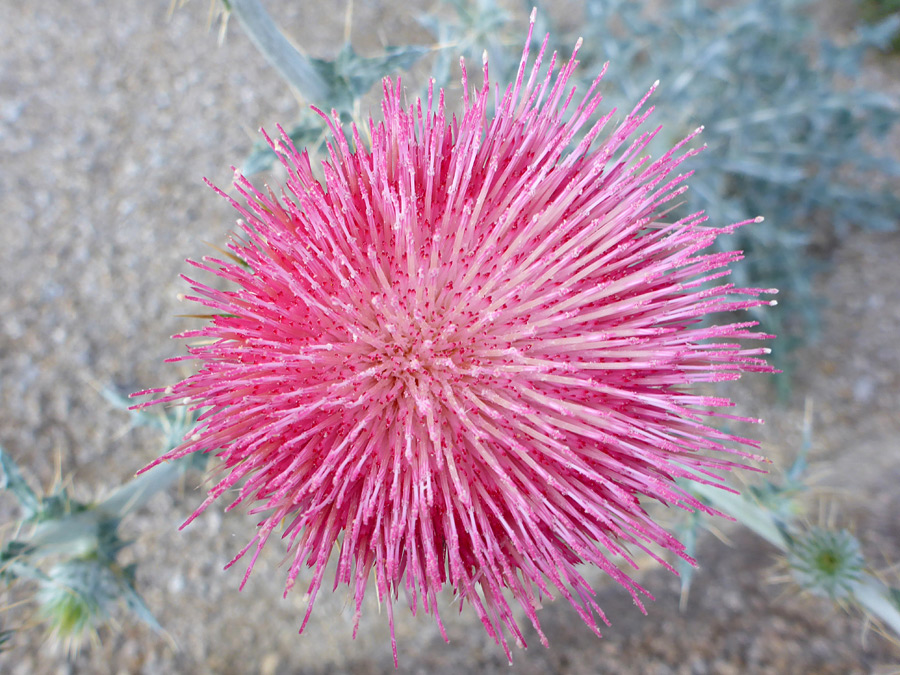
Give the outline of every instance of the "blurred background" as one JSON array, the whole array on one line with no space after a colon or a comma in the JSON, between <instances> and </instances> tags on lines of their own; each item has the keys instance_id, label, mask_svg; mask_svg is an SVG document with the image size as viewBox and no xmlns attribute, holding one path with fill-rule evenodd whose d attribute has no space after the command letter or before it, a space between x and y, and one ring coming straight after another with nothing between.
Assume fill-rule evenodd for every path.
<instances>
[{"instance_id":1,"label":"blurred background","mask_svg":"<svg viewBox=\"0 0 900 675\"><path fill-rule=\"evenodd\" d=\"M290 92L232 19L226 33L208 2L52 0L32 4L0 0L0 408L0 443L33 487L65 484L73 498L87 503L107 495L160 453L159 433L139 427L102 397L104 387L127 393L176 381L186 366L162 362L184 350L168 337L192 325L176 295L186 290L184 258L199 258L224 241L236 218L230 206L201 182L230 186L232 164L260 170L258 180L277 184L281 178L254 149L258 127L304 130L303 100ZM837 524L857 534L869 562L896 586L900 557L900 170L900 57L885 24L890 1L566 2L541 7L538 27L566 57L579 34L585 36L580 77L590 82L606 59L612 62L603 87L611 105L631 105L659 78L655 123L663 124L662 144L671 144L701 123L709 149L698 158L688 208L705 208L716 225L764 214L766 222L731 243L747 251L747 263L735 274L742 283L781 287L779 311L762 317L780 336L773 357L786 374L775 383L756 376L724 389L742 413L768 421L748 433L762 439L774 473L789 467L813 429L803 504L808 522ZM631 673L896 673L899 647L869 629L865 617L794 589L774 549L740 526L717 521L721 541L703 530L695 549L701 565L682 613L678 578L650 565L636 577L656 598L643 617L623 590L588 572L612 625L598 641L564 602L548 603L539 615L552 646L543 649L534 634L511 668L468 607L459 615L449 594L442 613L452 643L445 645L432 619L396 611L400 672ZM370 596L356 640L351 640L353 612L346 589L323 588L305 634L296 635L305 608L301 589L282 599L285 571L277 545L268 546L243 592L237 590L243 568L221 570L254 532L253 518L212 508L181 533L176 529L201 501L201 474L193 473L122 524L120 535L136 542L122 553L123 564L137 563L135 586L167 635L160 635L125 611L73 656L47 640L21 586L3 591L0 631L12 630L0 658L3 673L373 673L394 671L386 619ZM402 59L410 96L420 91L429 72L453 87L458 80L457 54L490 49L492 74L502 82L518 61L532 3L355 0L324 3L266 0L265 6L294 43L312 57L334 60L347 37L361 58L381 55L389 45L417 45L419 58ZM15 501L0 494L0 523L12 524L18 518ZM378 86L351 114L377 116ZM458 111L458 91L447 104Z\"/></svg>"}]
</instances>

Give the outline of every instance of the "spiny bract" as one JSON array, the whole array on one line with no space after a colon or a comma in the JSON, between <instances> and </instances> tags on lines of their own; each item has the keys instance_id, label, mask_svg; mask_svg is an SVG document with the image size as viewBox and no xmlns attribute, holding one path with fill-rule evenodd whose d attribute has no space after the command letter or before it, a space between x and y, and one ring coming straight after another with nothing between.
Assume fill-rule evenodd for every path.
<instances>
[{"instance_id":1,"label":"spiny bract","mask_svg":"<svg viewBox=\"0 0 900 675\"><path fill-rule=\"evenodd\" d=\"M439 619L437 593L447 585L477 612L489 634L510 654L504 627L519 645L525 643L508 598L519 602L545 643L536 612L542 598L561 593L599 636L595 615L606 620L577 564L596 564L638 598L650 595L614 564L614 558L630 561L626 546L651 552L651 544L688 560L682 544L644 513L641 497L690 510L711 510L674 483L676 478L718 482L716 471L738 466L728 455L748 456L731 446L750 443L705 424L727 400L690 393L684 385L738 378L741 372L771 370L759 356L769 350L743 347L733 340L769 337L749 331L752 321L715 327L701 322L707 314L759 307L763 290L710 285L740 253L703 253L719 235L736 227L704 228L702 213L666 223L664 207L687 188L675 169L689 155L684 142L656 161L640 156L656 132L636 132L649 115L643 100L608 133L614 112L589 125L600 103L597 80L569 116L574 90L566 90L578 49L555 76L556 54L542 76L546 41L529 73L525 48L517 77L488 114L489 80L470 94L463 63L463 118L445 118L443 93L406 107L400 81L384 80L383 122L370 122L368 146L352 128L353 150L334 115L323 185L315 178L307 154L297 152L285 135L275 148L289 175L281 200L237 176L241 232L228 245L235 259L193 264L235 284L228 292L192 280L196 300L216 312L209 325L181 336L204 338L189 349L201 370L168 390L156 402L185 400L206 410L195 433L159 462L195 452L217 452L225 475L193 516L240 482L238 502L256 501L252 513L265 513L255 537L234 560L256 546L250 568L271 534L283 524L292 554L287 590L305 565L313 569L305 627L333 549L339 550L335 583L353 585L357 622L371 572L393 633L393 603L402 587L413 612L421 605Z\"/></svg>"}]
</instances>

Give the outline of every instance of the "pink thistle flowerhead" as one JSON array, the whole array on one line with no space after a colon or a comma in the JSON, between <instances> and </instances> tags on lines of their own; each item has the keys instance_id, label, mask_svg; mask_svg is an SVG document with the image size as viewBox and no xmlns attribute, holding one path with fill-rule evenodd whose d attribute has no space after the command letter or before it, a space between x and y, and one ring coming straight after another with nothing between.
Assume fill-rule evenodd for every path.
<instances>
[{"instance_id":1,"label":"pink thistle flowerhead","mask_svg":"<svg viewBox=\"0 0 900 675\"><path fill-rule=\"evenodd\" d=\"M305 627L332 551L338 549L336 583L352 585L358 619L370 573L393 630L392 602L403 588L410 605L438 616L438 592L447 585L477 612L487 631L510 654L507 637L525 643L509 600L518 601L545 643L536 612L540 598L561 594L599 636L596 617L606 620L577 564L595 564L627 589L638 603L649 594L614 564L630 547L687 558L682 544L646 514L640 499L711 512L675 482L677 478L716 483L749 441L718 431L704 421L730 401L691 393L685 385L734 379L743 372L772 370L759 356L769 351L733 341L768 337L751 331L752 321L716 327L701 322L708 314L763 306L762 290L710 285L740 253L703 253L725 229L705 227L700 213L672 222L663 221L666 206L687 188L677 167L692 153L681 144L655 161L640 156L656 131L637 132L648 116L643 100L610 131L613 113L588 126L600 103L599 77L570 114L575 89L567 90L576 55L556 73L556 54L542 76L546 41L530 71L525 48L516 82L499 95L491 118L487 64L482 86L470 93L464 67L462 119L445 118L443 93L406 107L399 81L384 80L383 122L370 122L368 148L353 127L352 148L335 116L323 184L315 178L306 153L298 153L286 137L273 144L289 174L284 195L264 194L239 175L235 187L246 203L232 202L243 217L229 247L235 259L192 263L236 285L226 292L193 280L194 298L217 314L207 326L180 336L204 338L189 354L202 368L160 397L206 409L194 434L159 462L195 452L217 452L223 475L194 516L237 485L236 503L256 502L251 512L264 514L255 537L232 561L255 549L248 571L271 534L283 524L292 558L286 584L290 590L304 565L313 569Z\"/></svg>"}]
</instances>

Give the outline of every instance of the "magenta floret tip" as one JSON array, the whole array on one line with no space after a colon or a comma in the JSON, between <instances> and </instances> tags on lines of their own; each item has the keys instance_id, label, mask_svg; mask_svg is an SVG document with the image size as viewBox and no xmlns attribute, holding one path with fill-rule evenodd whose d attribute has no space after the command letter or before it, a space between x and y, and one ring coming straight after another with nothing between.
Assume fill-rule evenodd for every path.
<instances>
[{"instance_id":1,"label":"magenta floret tip","mask_svg":"<svg viewBox=\"0 0 900 675\"><path fill-rule=\"evenodd\" d=\"M616 566L631 548L686 559L683 546L643 511L642 501L653 500L690 510L707 508L678 486L675 479L705 480L755 457L740 448L754 443L710 426L728 400L692 394L690 386L772 369L761 359L769 348L736 348L734 341L767 338L750 330L753 322L711 327L699 320L707 314L759 307L769 290L710 286L739 255L704 250L735 226L704 227L702 213L671 222L668 209L685 186L678 170L690 152L683 143L656 162L643 162L646 141L634 142L648 113L640 106L602 136L608 116L591 129L583 146L570 146L601 101L593 88L572 116L563 115L573 62L553 75L527 69L527 43L517 79L489 118L489 79L470 92L463 62L463 116L448 121L442 98L405 106L399 85L385 80L382 122L372 125L371 147L350 146L337 121L324 116L334 134L322 184L283 133L278 148L289 174L282 198L236 175L237 202L218 190L240 211L239 229L228 245L233 259L193 264L228 281L233 291L191 280L190 300L203 304L216 319L183 337L201 338L187 348L200 370L165 392L160 402L181 399L204 411L193 434L159 462L194 452L216 452L223 463L208 496L188 522L227 492L262 516L256 537L234 559L253 549L247 575L270 535L283 529L290 555L285 593L306 567L312 568L304 627L333 552L337 550L337 582L351 586L358 610L372 578L393 630L393 604L400 595L438 620L438 593L448 586L480 616L486 630L510 656L510 644L524 644L512 603L519 603L545 643L538 618L541 597L563 596L598 636L598 619L609 625L578 566L589 563L607 572L640 603L649 594Z\"/></svg>"}]
</instances>

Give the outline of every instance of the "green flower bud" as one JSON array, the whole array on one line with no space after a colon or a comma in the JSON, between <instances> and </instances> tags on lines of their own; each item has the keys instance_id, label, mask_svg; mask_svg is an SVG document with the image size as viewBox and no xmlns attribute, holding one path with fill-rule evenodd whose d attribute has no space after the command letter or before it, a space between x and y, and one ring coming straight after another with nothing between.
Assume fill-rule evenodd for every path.
<instances>
[{"instance_id":1,"label":"green flower bud","mask_svg":"<svg viewBox=\"0 0 900 675\"><path fill-rule=\"evenodd\" d=\"M788 563L798 584L813 593L834 600L841 600L851 596L853 587L861 579L865 564L858 540L846 530L832 530L814 526L806 532L795 537L788 556Z\"/></svg>"},{"instance_id":2,"label":"green flower bud","mask_svg":"<svg viewBox=\"0 0 900 675\"><path fill-rule=\"evenodd\" d=\"M98 626L107 620L112 606L122 595L122 581L109 566L94 558L68 560L52 567L46 581L42 582L37 594L40 616L48 623L51 637L65 647L66 651L77 652L86 637L95 633Z\"/></svg>"}]
</instances>

